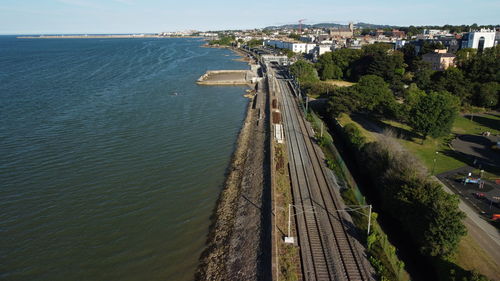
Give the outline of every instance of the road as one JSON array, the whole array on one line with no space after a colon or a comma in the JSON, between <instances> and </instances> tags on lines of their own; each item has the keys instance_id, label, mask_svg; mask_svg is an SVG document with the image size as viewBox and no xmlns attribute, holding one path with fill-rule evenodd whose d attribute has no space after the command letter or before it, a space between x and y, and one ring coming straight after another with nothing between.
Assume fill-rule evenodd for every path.
<instances>
[{"instance_id":1,"label":"road","mask_svg":"<svg viewBox=\"0 0 500 281\"><path fill-rule=\"evenodd\" d=\"M289 83L285 78L285 74L278 69L270 68L270 83L275 83L276 90L282 115L286 142L289 158L289 165L294 203L295 218L298 231L298 243L300 247L301 258L304 280L374 280L374 274L365 254L364 249L356 238L356 230L348 214L341 211L345 208L339 194L337 185L326 170L321 151L313 141L313 136L311 128L304 118L292 93Z\"/></svg>"}]
</instances>

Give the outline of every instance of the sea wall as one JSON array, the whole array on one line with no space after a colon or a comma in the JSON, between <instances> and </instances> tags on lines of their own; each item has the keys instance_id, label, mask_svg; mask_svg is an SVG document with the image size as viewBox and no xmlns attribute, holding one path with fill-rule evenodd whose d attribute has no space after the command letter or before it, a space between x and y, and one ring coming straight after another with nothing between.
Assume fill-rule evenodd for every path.
<instances>
[{"instance_id":1,"label":"sea wall","mask_svg":"<svg viewBox=\"0 0 500 281\"><path fill-rule=\"evenodd\" d=\"M214 70L212 71L208 71L197 80L197 84L204 85L245 85L255 83L256 71L248 70Z\"/></svg>"}]
</instances>

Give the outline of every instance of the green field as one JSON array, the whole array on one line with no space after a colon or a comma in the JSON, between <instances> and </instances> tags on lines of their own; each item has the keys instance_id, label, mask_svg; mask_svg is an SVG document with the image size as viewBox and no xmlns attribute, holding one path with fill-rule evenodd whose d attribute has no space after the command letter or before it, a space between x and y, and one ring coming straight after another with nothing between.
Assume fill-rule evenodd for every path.
<instances>
[{"instance_id":1,"label":"green field","mask_svg":"<svg viewBox=\"0 0 500 281\"><path fill-rule=\"evenodd\" d=\"M437 174L459 168L468 164L465 161L456 155L453 151L449 143L455 136L451 135L450 136L437 138L428 137L423 144L421 138L413 136L406 139L398 138L398 141L409 151L418 157L431 173ZM455 121L452 130L452 134L480 134L483 132L488 131L494 134L500 134L500 115L496 113L494 114L488 114L474 115L471 122L470 117L458 116ZM369 120L381 127L399 131L411 135L411 128L407 125L391 120ZM343 114L337 119L341 124L354 123L358 126L370 142L377 138L370 132L354 121L347 114ZM500 175L493 173L493 177Z\"/></svg>"}]
</instances>

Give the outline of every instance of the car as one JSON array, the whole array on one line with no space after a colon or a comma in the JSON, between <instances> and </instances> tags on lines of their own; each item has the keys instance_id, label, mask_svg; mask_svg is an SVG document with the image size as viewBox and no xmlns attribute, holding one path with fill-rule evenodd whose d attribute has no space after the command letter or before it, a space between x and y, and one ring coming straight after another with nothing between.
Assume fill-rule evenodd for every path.
<instances>
[{"instance_id":1,"label":"car","mask_svg":"<svg viewBox=\"0 0 500 281\"><path fill-rule=\"evenodd\" d=\"M500 151L500 141L497 141L496 144L493 145L492 148L494 150Z\"/></svg>"}]
</instances>

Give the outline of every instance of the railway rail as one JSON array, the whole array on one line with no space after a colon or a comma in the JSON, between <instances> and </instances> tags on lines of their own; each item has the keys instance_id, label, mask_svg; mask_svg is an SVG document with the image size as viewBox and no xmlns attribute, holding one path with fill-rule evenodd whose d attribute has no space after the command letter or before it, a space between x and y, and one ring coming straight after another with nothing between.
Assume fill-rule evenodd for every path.
<instances>
[{"instance_id":1,"label":"railway rail","mask_svg":"<svg viewBox=\"0 0 500 281\"><path fill-rule=\"evenodd\" d=\"M344 208L338 193L334 188L335 184L331 177L325 170L320 153L312 141L314 137L311 129L306 122L292 94L291 86L284 75L275 69L272 76L276 77L277 88L281 98L281 106L285 135L290 163L289 165L293 196L295 207L296 219L304 280L374 280L371 268L358 242L353 236L354 232L352 222L344 217L344 213L338 211Z\"/></svg>"}]
</instances>

